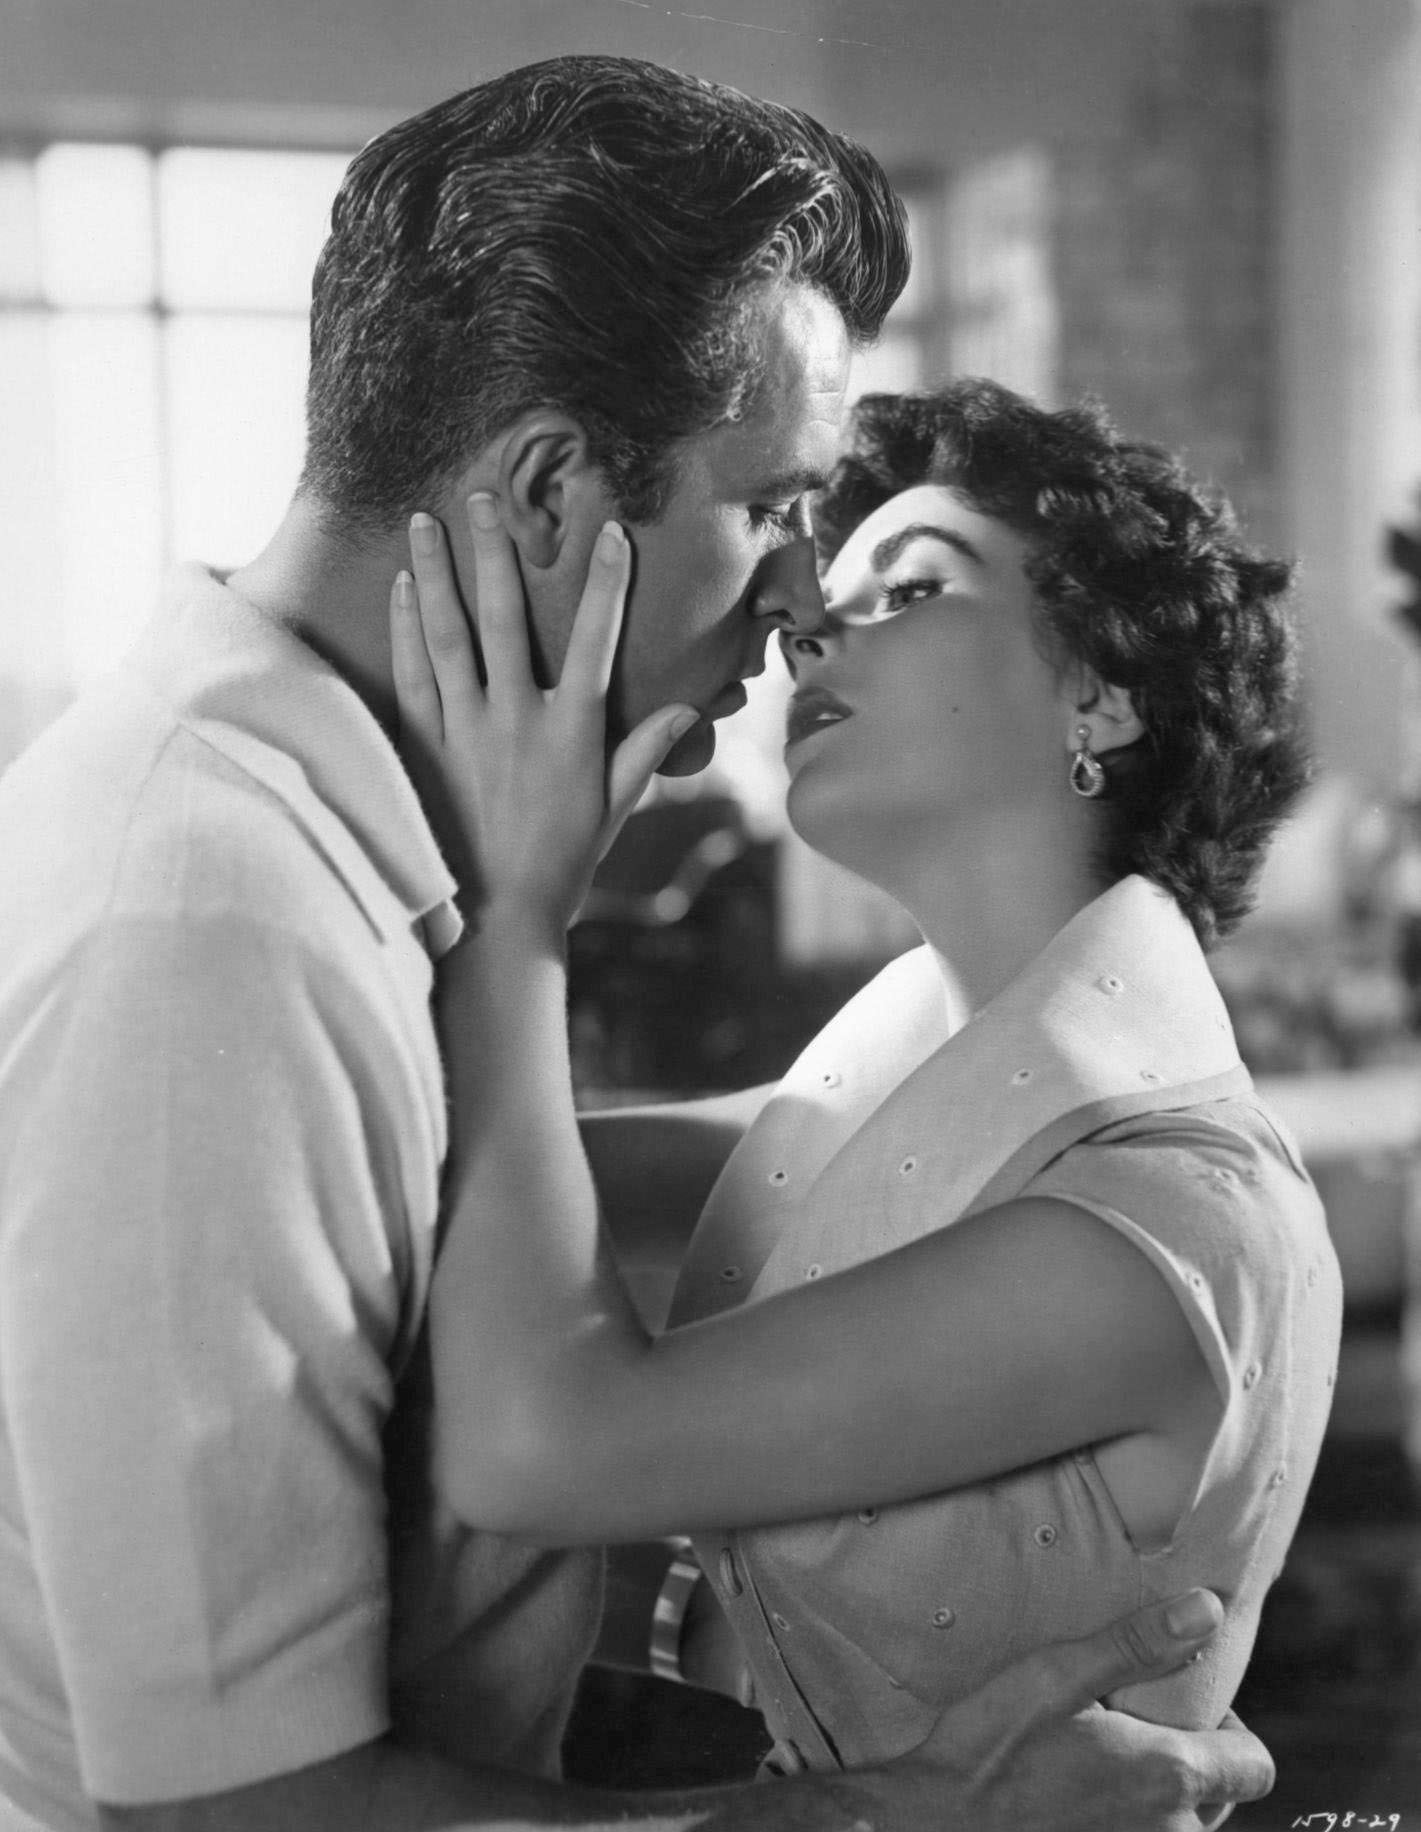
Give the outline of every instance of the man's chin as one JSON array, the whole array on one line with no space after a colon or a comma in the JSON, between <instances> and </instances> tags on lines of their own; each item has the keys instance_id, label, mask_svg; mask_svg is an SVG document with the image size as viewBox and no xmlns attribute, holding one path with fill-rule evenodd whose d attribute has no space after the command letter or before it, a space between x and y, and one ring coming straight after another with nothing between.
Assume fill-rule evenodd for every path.
<instances>
[{"instance_id":1,"label":"man's chin","mask_svg":"<svg viewBox=\"0 0 1421 1832\"><path fill-rule=\"evenodd\" d=\"M704 770L712 760L716 745L716 734L712 723L703 719L695 725L680 739L676 742L658 767L656 774L671 776L688 776Z\"/></svg>"}]
</instances>

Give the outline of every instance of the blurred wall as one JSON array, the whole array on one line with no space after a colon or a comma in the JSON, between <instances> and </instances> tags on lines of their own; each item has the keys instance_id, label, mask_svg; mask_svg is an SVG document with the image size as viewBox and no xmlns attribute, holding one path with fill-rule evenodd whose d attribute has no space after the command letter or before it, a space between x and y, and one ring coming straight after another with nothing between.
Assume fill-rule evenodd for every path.
<instances>
[{"instance_id":1,"label":"blurred wall","mask_svg":"<svg viewBox=\"0 0 1421 1832\"><path fill-rule=\"evenodd\" d=\"M564 51L605 50L668 62L821 112L894 159L968 156L1013 144L1025 135L1107 131L1119 115L1126 74L1148 28L1151 0L880 0L764 0L671 8L628 0L224 0L5 0L0 7L0 126L107 125L168 129L200 119L235 127L250 110L295 114L313 135L341 136L352 119L377 125L501 68Z\"/></svg>"},{"instance_id":2,"label":"blurred wall","mask_svg":"<svg viewBox=\"0 0 1421 1832\"><path fill-rule=\"evenodd\" d=\"M1384 795L1404 774L1421 794L1421 712L1414 641L1399 636L1390 612L1403 596L1402 581L1383 564L1382 527L1386 521L1415 520L1421 486L1421 4L1416 0L1293 0L1280 11L1279 396L1285 539L1302 557L1313 701L1320 754Z\"/></svg>"}]
</instances>

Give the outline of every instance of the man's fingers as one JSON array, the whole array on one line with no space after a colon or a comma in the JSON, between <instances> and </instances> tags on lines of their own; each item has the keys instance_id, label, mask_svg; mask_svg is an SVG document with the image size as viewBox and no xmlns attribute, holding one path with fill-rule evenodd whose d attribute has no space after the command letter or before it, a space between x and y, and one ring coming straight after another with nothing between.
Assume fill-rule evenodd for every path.
<instances>
[{"instance_id":1,"label":"man's fingers","mask_svg":"<svg viewBox=\"0 0 1421 1832\"><path fill-rule=\"evenodd\" d=\"M442 707L435 674L428 655L413 576L403 571L397 575L391 592L389 616L393 680L395 686L401 737L418 737L426 746L437 747L443 739Z\"/></svg>"},{"instance_id":2,"label":"man's fingers","mask_svg":"<svg viewBox=\"0 0 1421 1832\"><path fill-rule=\"evenodd\" d=\"M513 543L500 522L497 502L490 493L479 491L468 497L467 510L474 560L476 602L474 616L484 661L489 703L521 703L535 695L531 662L524 591Z\"/></svg>"},{"instance_id":3,"label":"man's fingers","mask_svg":"<svg viewBox=\"0 0 1421 1832\"><path fill-rule=\"evenodd\" d=\"M1059 1681L1077 1708L1126 1686L1166 1676L1188 1662L1212 1637L1224 1619L1222 1605L1212 1592L1200 1589L1163 1603L1152 1604L1114 1622L1095 1634L1054 1650L1063 1658Z\"/></svg>"},{"instance_id":4,"label":"man's fingers","mask_svg":"<svg viewBox=\"0 0 1421 1832\"><path fill-rule=\"evenodd\" d=\"M654 772L676 740L694 725L699 714L693 706L675 706L662 709L645 720L617 747L608 769L608 812L600 837L604 854L636 804Z\"/></svg>"},{"instance_id":5,"label":"man's fingers","mask_svg":"<svg viewBox=\"0 0 1421 1832\"><path fill-rule=\"evenodd\" d=\"M1203 1813L1203 1802L1243 1803L1262 1799L1270 1793L1276 1780L1276 1767L1267 1749L1233 1713L1229 1711L1218 1730L1201 1739L1192 1739L1194 1765L1199 1773L1198 1798ZM1205 1821L1210 1826L1221 1822L1211 1818Z\"/></svg>"},{"instance_id":6,"label":"man's fingers","mask_svg":"<svg viewBox=\"0 0 1421 1832\"><path fill-rule=\"evenodd\" d=\"M1150 1605L1085 1638L1049 1645L1007 1668L966 1703L978 1703L987 1720L1009 1725L1016 1736L1049 1720L1068 1717L1123 1686L1162 1677L1182 1666L1210 1639L1222 1620L1222 1607L1212 1593L1199 1590L1168 1602Z\"/></svg>"},{"instance_id":7,"label":"man's fingers","mask_svg":"<svg viewBox=\"0 0 1421 1832\"><path fill-rule=\"evenodd\" d=\"M559 682L559 693L573 699L603 699L609 686L630 575L630 546L619 523L609 520L598 534L580 606L572 630Z\"/></svg>"},{"instance_id":8,"label":"man's fingers","mask_svg":"<svg viewBox=\"0 0 1421 1832\"><path fill-rule=\"evenodd\" d=\"M439 521L421 512L410 519L409 541L425 643L438 685L447 725L476 711L481 701L476 662L469 625L455 576L449 545Z\"/></svg>"}]
</instances>

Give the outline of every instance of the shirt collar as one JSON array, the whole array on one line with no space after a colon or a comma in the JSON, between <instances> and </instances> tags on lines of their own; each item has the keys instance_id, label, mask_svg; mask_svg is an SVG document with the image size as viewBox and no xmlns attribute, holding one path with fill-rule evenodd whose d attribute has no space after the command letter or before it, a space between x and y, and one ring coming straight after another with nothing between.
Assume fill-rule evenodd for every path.
<instances>
[{"instance_id":1,"label":"shirt collar","mask_svg":"<svg viewBox=\"0 0 1421 1832\"><path fill-rule=\"evenodd\" d=\"M319 844L378 925L383 899L368 894L373 871L436 958L456 940L463 926L453 903L458 890L397 751L363 700L335 670L302 641L249 604L201 565L177 567L166 587L161 612L139 645L134 659L178 719L274 792Z\"/></svg>"}]
</instances>

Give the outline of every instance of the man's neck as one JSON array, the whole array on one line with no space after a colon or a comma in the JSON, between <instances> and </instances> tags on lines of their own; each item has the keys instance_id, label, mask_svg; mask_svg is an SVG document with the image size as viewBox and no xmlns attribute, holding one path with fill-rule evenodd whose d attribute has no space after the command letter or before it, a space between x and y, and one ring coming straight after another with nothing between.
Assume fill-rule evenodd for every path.
<instances>
[{"instance_id":1,"label":"man's neck","mask_svg":"<svg viewBox=\"0 0 1421 1832\"><path fill-rule=\"evenodd\" d=\"M359 694L386 729L394 727L395 706L388 636L388 599L397 570L409 563L401 534L356 547L329 531L308 498L297 496L269 543L253 561L234 572L227 581L231 590L317 651Z\"/></svg>"}]
</instances>

